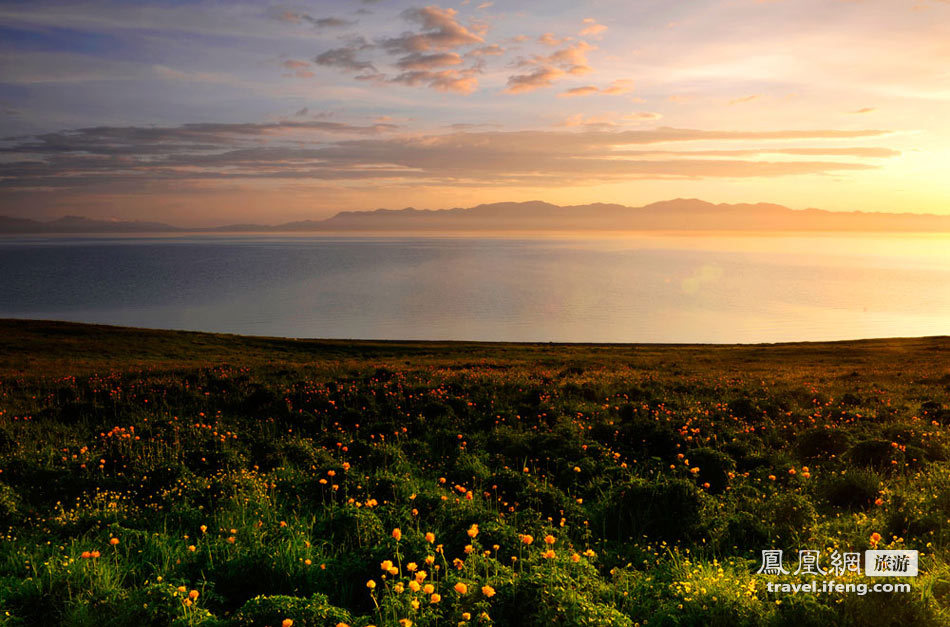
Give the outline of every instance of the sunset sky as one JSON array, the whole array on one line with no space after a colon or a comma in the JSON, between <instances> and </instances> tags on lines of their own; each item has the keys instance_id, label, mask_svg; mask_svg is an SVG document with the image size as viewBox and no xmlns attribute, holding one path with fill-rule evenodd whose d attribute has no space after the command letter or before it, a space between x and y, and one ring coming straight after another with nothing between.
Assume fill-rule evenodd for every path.
<instances>
[{"instance_id":1,"label":"sunset sky","mask_svg":"<svg viewBox=\"0 0 950 627\"><path fill-rule=\"evenodd\" d=\"M950 213L950 3L946 0L630 0L460 1L431 4L384 0L345 0L274 3L229 1L103 2L0 1L0 214L45 219L68 214L201 225L245 221L269 223L323 217L342 209L467 207L485 202L538 199L561 204L609 202L637 205L677 197L696 197L715 202L776 202L793 208Z\"/></svg>"}]
</instances>

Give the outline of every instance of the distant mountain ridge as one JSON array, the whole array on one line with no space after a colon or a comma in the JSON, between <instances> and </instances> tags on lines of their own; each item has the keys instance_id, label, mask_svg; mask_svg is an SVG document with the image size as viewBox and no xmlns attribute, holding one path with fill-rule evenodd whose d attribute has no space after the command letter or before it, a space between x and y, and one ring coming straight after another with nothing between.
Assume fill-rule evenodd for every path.
<instances>
[{"instance_id":1,"label":"distant mountain ridge","mask_svg":"<svg viewBox=\"0 0 950 627\"><path fill-rule=\"evenodd\" d=\"M138 221L111 221L69 216L46 222L27 219L0 216L0 234L248 232L430 231L553 230L666 230L805 231L847 231L950 232L950 215L861 212L835 212L817 209L794 210L781 205L766 203L716 204L696 199L674 199L637 207L603 203L563 206L537 201L482 204L474 207L431 210L408 208L396 210L343 211L325 220L304 220L275 225L239 224L201 228L184 228L156 222Z\"/></svg>"}]
</instances>

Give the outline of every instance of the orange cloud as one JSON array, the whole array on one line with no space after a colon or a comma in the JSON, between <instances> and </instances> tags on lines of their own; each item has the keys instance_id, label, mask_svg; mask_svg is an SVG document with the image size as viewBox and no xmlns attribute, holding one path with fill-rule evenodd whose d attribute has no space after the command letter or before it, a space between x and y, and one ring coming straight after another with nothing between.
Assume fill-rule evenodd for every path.
<instances>
[{"instance_id":1,"label":"orange cloud","mask_svg":"<svg viewBox=\"0 0 950 627\"><path fill-rule=\"evenodd\" d=\"M622 119L630 121L654 121L662 118L661 114L654 112L640 111L642 112L636 112L624 115Z\"/></svg>"},{"instance_id":2,"label":"orange cloud","mask_svg":"<svg viewBox=\"0 0 950 627\"><path fill-rule=\"evenodd\" d=\"M619 79L614 81L607 87L600 91L601 93L611 95L617 95L629 93L634 89L634 84L632 80L626 79Z\"/></svg>"},{"instance_id":3,"label":"orange cloud","mask_svg":"<svg viewBox=\"0 0 950 627\"><path fill-rule=\"evenodd\" d=\"M559 94L559 97L572 97L592 95L598 93L608 95L613 95L626 94L633 90L633 81L626 79L619 79L614 81L606 87L602 89L592 85L588 85L569 89Z\"/></svg>"},{"instance_id":4,"label":"orange cloud","mask_svg":"<svg viewBox=\"0 0 950 627\"><path fill-rule=\"evenodd\" d=\"M423 32L419 33L411 33L386 40L383 45L389 50L393 51L416 52L424 52L432 50L446 50L472 44L484 43L484 39L477 34L472 32L456 20L457 11L453 9L443 9L433 6L429 6L421 9L416 8L408 9L401 14L405 19L421 24Z\"/></svg>"},{"instance_id":5,"label":"orange cloud","mask_svg":"<svg viewBox=\"0 0 950 627\"><path fill-rule=\"evenodd\" d=\"M571 97L584 96L596 93L600 91L596 86L590 85L577 87L566 90L557 96L559 97Z\"/></svg>"},{"instance_id":6,"label":"orange cloud","mask_svg":"<svg viewBox=\"0 0 950 627\"><path fill-rule=\"evenodd\" d=\"M521 59L520 66L534 69L526 73L510 76L505 93L519 93L533 90L553 85L554 81L566 74L577 75L585 74L594 71L588 64L586 53L594 47L583 41L577 41L553 52L549 55L535 55L527 59Z\"/></svg>"},{"instance_id":7,"label":"orange cloud","mask_svg":"<svg viewBox=\"0 0 950 627\"><path fill-rule=\"evenodd\" d=\"M607 30L607 26L600 24L593 18L586 18L582 21L586 26L578 33L582 36L590 36L597 35Z\"/></svg>"},{"instance_id":8,"label":"orange cloud","mask_svg":"<svg viewBox=\"0 0 950 627\"><path fill-rule=\"evenodd\" d=\"M389 82L405 84L411 86L423 85L441 91L468 94L474 92L478 85L478 81L474 69L464 70L443 70L439 71L415 70L405 72L393 78Z\"/></svg>"},{"instance_id":9,"label":"orange cloud","mask_svg":"<svg viewBox=\"0 0 950 627\"><path fill-rule=\"evenodd\" d=\"M548 32L543 34L538 38L538 42L550 46L555 46L559 45L566 40L559 38L555 37L553 33Z\"/></svg>"}]
</instances>

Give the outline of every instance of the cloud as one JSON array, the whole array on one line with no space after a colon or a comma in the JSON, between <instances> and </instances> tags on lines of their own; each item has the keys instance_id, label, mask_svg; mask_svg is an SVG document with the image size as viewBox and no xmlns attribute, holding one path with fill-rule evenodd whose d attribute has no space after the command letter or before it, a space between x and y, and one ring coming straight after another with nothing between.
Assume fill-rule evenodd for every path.
<instances>
[{"instance_id":1,"label":"cloud","mask_svg":"<svg viewBox=\"0 0 950 627\"><path fill-rule=\"evenodd\" d=\"M558 78L564 75L564 71L552 66L537 67L528 73L509 76L504 93L514 94L527 92L553 85L554 81Z\"/></svg>"},{"instance_id":2,"label":"cloud","mask_svg":"<svg viewBox=\"0 0 950 627\"><path fill-rule=\"evenodd\" d=\"M612 82L606 87L602 89L592 85L588 85L569 89L559 94L558 97L572 97L585 96L599 93L607 95L619 95L628 93L633 90L634 85L633 81L626 79L620 79Z\"/></svg>"},{"instance_id":3,"label":"cloud","mask_svg":"<svg viewBox=\"0 0 950 627\"><path fill-rule=\"evenodd\" d=\"M502 54L504 50L496 44L481 45L462 54L456 50L485 43L482 35L488 27L480 24L462 25L458 20L456 10L429 6L424 8L409 8L400 14L402 18L421 27L417 32L407 32L397 37L382 38L371 44L362 38L355 39L345 46L325 51L313 60L320 65L335 67L355 74L352 78L379 86L397 84L435 89L439 91L469 94L478 88L478 75L482 69L482 57ZM391 59L364 60L359 54L369 50L383 51L397 58ZM466 56L473 62L466 68L451 67L462 65ZM391 64L394 73L388 71Z\"/></svg>"},{"instance_id":4,"label":"cloud","mask_svg":"<svg viewBox=\"0 0 950 627\"><path fill-rule=\"evenodd\" d=\"M661 114L654 112L641 111L623 115L622 119L629 121L649 121L658 120L662 118Z\"/></svg>"},{"instance_id":5,"label":"cloud","mask_svg":"<svg viewBox=\"0 0 950 627\"><path fill-rule=\"evenodd\" d=\"M528 72L509 76L504 93L514 94L531 91L553 85L555 80L567 74L576 75L586 74L594 70L588 65L587 52L594 47L583 41L578 41L555 51L548 55L536 55L519 61L518 66L525 68L532 68Z\"/></svg>"},{"instance_id":6,"label":"cloud","mask_svg":"<svg viewBox=\"0 0 950 627\"><path fill-rule=\"evenodd\" d=\"M311 67L309 62L292 59L287 59L280 64L287 69L295 69Z\"/></svg>"},{"instance_id":7,"label":"cloud","mask_svg":"<svg viewBox=\"0 0 950 627\"><path fill-rule=\"evenodd\" d=\"M588 64L586 53L594 47L583 41L578 41L554 52L546 57L542 57L540 61L554 64L560 67L570 74L584 74L592 71Z\"/></svg>"},{"instance_id":8,"label":"cloud","mask_svg":"<svg viewBox=\"0 0 950 627\"><path fill-rule=\"evenodd\" d=\"M355 25L357 22L334 17L316 18L308 14L285 10L274 10L269 13L272 18L279 21L297 24L309 24L318 28L339 28Z\"/></svg>"},{"instance_id":9,"label":"cloud","mask_svg":"<svg viewBox=\"0 0 950 627\"><path fill-rule=\"evenodd\" d=\"M443 70L439 71L419 70L414 70L402 73L391 79L390 82L401 83L411 86L423 85L441 91L466 94L471 93L477 88L478 82L476 75L477 70L471 68L462 70Z\"/></svg>"},{"instance_id":10,"label":"cloud","mask_svg":"<svg viewBox=\"0 0 950 627\"><path fill-rule=\"evenodd\" d=\"M505 49L497 44L492 44L471 50L466 53L466 56L478 57L485 56L498 56L504 54Z\"/></svg>"},{"instance_id":11,"label":"cloud","mask_svg":"<svg viewBox=\"0 0 950 627\"><path fill-rule=\"evenodd\" d=\"M631 150L617 151L617 155L642 157L649 156L714 157L738 157L768 155L832 156L841 157L873 158L878 159L895 157L901 155L900 151L886 148L874 147L853 147L783 148L761 147L749 149L697 150Z\"/></svg>"},{"instance_id":12,"label":"cloud","mask_svg":"<svg viewBox=\"0 0 950 627\"><path fill-rule=\"evenodd\" d=\"M614 114L605 114L586 116L582 113L578 113L567 118L561 125L567 127L597 127L606 128L619 126L614 120Z\"/></svg>"},{"instance_id":13,"label":"cloud","mask_svg":"<svg viewBox=\"0 0 950 627\"><path fill-rule=\"evenodd\" d=\"M397 67L406 70L427 70L439 67L458 65L462 63L462 58L458 53L451 52L429 54L413 53L399 59L396 63Z\"/></svg>"},{"instance_id":14,"label":"cloud","mask_svg":"<svg viewBox=\"0 0 950 627\"><path fill-rule=\"evenodd\" d=\"M874 168L873 164L839 158L882 158L894 155L882 149L840 147L790 148L759 147L759 143L780 140L839 140L878 137L886 132L874 130L716 131L668 128L621 130L610 128L610 119L578 118L577 130L522 131L473 130L469 127L444 133L398 135L393 124L358 125L324 121L287 121L253 124L202 123L170 127L95 127L1 140L0 193L26 189L101 190L113 185L145 185L156 182L274 179L299 180L408 182L436 185L482 185L577 184L651 178L715 178L764 177L841 172ZM701 141L738 143L730 152L680 150L675 147ZM838 160L806 160L806 155L834 155ZM764 154L795 156L788 159L762 159Z\"/></svg>"},{"instance_id":15,"label":"cloud","mask_svg":"<svg viewBox=\"0 0 950 627\"><path fill-rule=\"evenodd\" d=\"M634 81L627 79L619 79L614 81L607 87L600 91L601 93L609 95L619 95L631 92L634 88Z\"/></svg>"},{"instance_id":16,"label":"cloud","mask_svg":"<svg viewBox=\"0 0 950 627\"><path fill-rule=\"evenodd\" d=\"M363 61L357 58L357 54L368 47L366 44L357 43L353 45L328 50L320 54L314 58L314 62L319 65L338 68L354 72L360 72L366 70L376 71L374 65L368 61Z\"/></svg>"},{"instance_id":17,"label":"cloud","mask_svg":"<svg viewBox=\"0 0 950 627\"><path fill-rule=\"evenodd\" d=\"M601 92L598 87L591 85L587 85L569 89L559 94L558 97L573 97L584 96L597 93Z\"/></svg>"},{"instance_id":18,"label":"cloud","mask_svg":"<svg viewBox=\"0 0 950 627\"><path fill-rule=\"evenodd\" d=\"M597 35L607 30L607 26L600 24L593 18L586 18L582 21L585 25L579 33L582 36L590 36Z\"/></svg>"},{"instance_id":19,"label":"cloud","mask_svg":"<svg viewBox=\"0 0 950 627\"><path fill-rule=\"evenodd\" d=\"M484 43L484 39L461 24L456 19L457 11L453 9L443 9L433 6L422 8L413 8L403 11L402 16L406 20L420 24L423 32L415 33L406 33L398 37L386 39L382 44L389 52L426 52L432 50L450 50L464 46Z\"/></svg>"},{"instance_id":20,"label":"cloud","mask_svg":"<svg viewBox=\"0 0 950 627\"><path fill-rule=\"evenodd\" d=\"M559 38L555 37L553 33L548 32L543 34L538 38L538 42L550 46L556 46L562 44L566 40Z\"/></svg>"},{"instance_id":21,"label":"cloud","mask_svg":"<svg viewBox=\"0 0 950 627\"><path fill-rule=\"evenodd\" d=\"M863 114L875 112L878 109L871 107L866 107L856 110L851 112L851 113L858 114Z\"/></svg>"},{"instance_id":22,"label":"cloud","mask_svg":"<svg viewBox=\"0 0 950 627\"><path fill-rule=\"evenodd\" d=\"M294 76L300 78L310 78L314 77L314 73L308 69L312 66L309 62L293 59L288 59L281 62L281 66L290 71L291 73L285 76Z\"/></svg>"},{"instance_id":23,"label":"cloud","mask_svg":"<svg viewBox=\"0 0 950 627\"><path fill-rule=\"evenodd\" d=\"M593 115L586 115L582 113L578 113L568 117L559 125L569 127L595 127L608 128L619 127L625 124L646 122L659 120L663 117L658 113L642 111L631 113L622 114L615 112L609 112Z\"/></svg>"}]
</instances>

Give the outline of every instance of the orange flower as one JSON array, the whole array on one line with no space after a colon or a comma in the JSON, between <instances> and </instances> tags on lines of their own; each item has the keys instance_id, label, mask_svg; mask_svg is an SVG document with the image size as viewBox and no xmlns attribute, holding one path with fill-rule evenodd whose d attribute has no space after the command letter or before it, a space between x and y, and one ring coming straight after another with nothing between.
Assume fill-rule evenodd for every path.
<instances>
[{"instance_id":1,"label":"orange flower","mask_svg":"<svg viewBox=\"0 0 950 627\"><path fill-rule=\"evenodd\" d=\"M546 559L551 559L555 558L555 553L553 549L548 549L548 550L543 553L542 552L542 557Z\"/></svg>"},{"instance_id":2,"label":"orange flower","mask_svg":"<svg viewBox=\"0 0 950 627\"><path fill-rule=\"evenodd\" d=\"M477 524L474 524L468 529L467 534L470 538L474 538L478 535L479 529Z\"/></svg>"},{"instance_id":3,"label":"orange flower","mask_svg":"<svg viewBox=\"0 0 950 627\"><path fill-rule=\"evenodd\" d=\"M393 566L393 564L391 560L384 560L384 561L380 563L380 566L381 570L385 571L389 571Z\"/></svg>"},{"instance_id":4,"label":"orange flower","mask_svg":"<svg viewBox=\"0 0 950 627\"><path fill-rule=\"evenodd\" d=\"M436 604L440 602L441 598L441 596L437 593L433 593L430 598L430 603L432 604Z\"/></svg>"},{"instance_id":5,"label":"orange flower","mask_svg":"<svg viewBox=\"0 0 950 627\"><path fill-rule=\"evenodd\" d=\"M118 544L119 544L119 540L116 538L114 537L110 539L109 543L114 546Z\"/></svg>"},{"instance_id":6,"label":"orange flower","mask_svg":"<svg viewBox=\"0 0 950 627\"><path fill-rule=\"evenodd\" d=\"M376 584L374 580L371 579L366 582L366 587L371 590L375 590Z\"/></svg>"},{"instance_id":7,"label":"orange flower","mask_svg":"<svg viewBox=\"0 0 950 627\"><path fill-rule=\"evenodd\" d=\"M457 593L461 595L465 595L468 589L466 584L462 582L457 582L454 587L454 589Z\"/></svg>"},{"instance_id":8,"label":"orange flower","mask_svg":"<svg viewBox=\"0 0 950 627\"><path fill-rule=\"evenodd\" d=\"M435 537L434 533L430 532L426 532L425 537L426 541L430 543L434 543L435 541Z\"/></svg>"},{"instance_id":9,"label":"orange flower","mask_svg":"<svg viewBox=\"0 0 950 627\"><path fill-rule=\"evenodd\" d=\"M392 532L392 536L397 542L401 540L402 534L400 529L399 528L395 528Z\"/></svg>"},{"instance_id":10,"label":"orange flower","mask_svg":"<svg viewBox=\"0 0 950 627\"><path fill-rule=\"evenodd\" d=\"M555 537L554 536L549 534L545 536L544 541L548 546L553 545L556 541Z\"/></svg>"},{"instance_id":11,"label":"orange flower","mask_svg":"<svg viewBox=\"0 0 950 627\"><path fill-rule=\"evenodd\" d=\"M196 590L191 590L188 595L190 599L194 601L198 598L199 594L200 593Z\"/></svg>"},{"instance_id":12,"label":"orange flower","mask_svg":"<svg viewBox=\"0 0 950 627\"><path fill-rule=\"evenodd\" d=\"M481 588L481 591L484 596L489 598L495 595L495 589L488 585L486 585Z\"/></svg>"},{"instance_id":13,"label":"orange flower","mask_svg":"<svg viewBox=\"0 0 950 627\"><path fill-rule=\"evenodd\" d=\"M283 620L281 624L282 626L283 627L292 627L293 623L292 619L287 618Z\"/></svg>"},{"instance_id":14,"label":"orange flower","mask_svg":"<svg viewBox=\"0 0 950 627\"><path fill-rule=\"evenodd\" d=\"M98 550L94 550L90 554L92 558L98 558L100 557L100 553Z\"/></svg>"},{"instance_id":15,"label":"orange flower","mask_svg":"<svg viewBox=\"0 0 950 627\"><path fill-rule=\"evenodd\" d=\"M870 537L870 543L875 546L881 541L882 537L879 533L875 532L873 532Z\"/></svg>"},{"instance_id":16,"label":"orange flower","mask_svg":"<svg viewBox=\"0 0 950 627\"><path fill-rule=\"evenodd\" d=\"M531 545L532 544L534 539L531 535L526 534L521 536L521 540L523 544L527 545Z\"/></svg>"}]
</instances>

